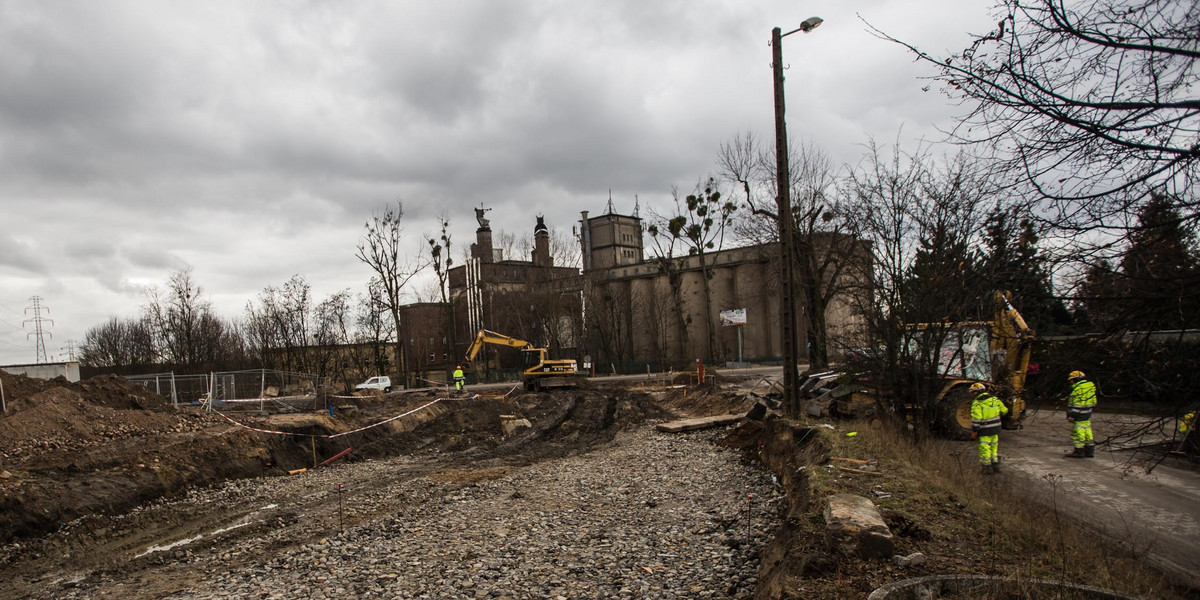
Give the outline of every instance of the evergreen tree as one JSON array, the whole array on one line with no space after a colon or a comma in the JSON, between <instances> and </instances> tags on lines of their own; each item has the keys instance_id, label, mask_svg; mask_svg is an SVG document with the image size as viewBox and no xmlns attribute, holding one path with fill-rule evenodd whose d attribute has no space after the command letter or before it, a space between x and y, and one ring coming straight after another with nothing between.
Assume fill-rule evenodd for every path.
<instances>
[{"instance_id":1,"label":"evergreen tree","mask_svg":"<svg viewBox=\"0 0 1200 600\"><path fill-rule=\"evenodd\" d=\"M981 316L977 310L986 292L985 286L980 285L979 272L980 252L968 242L966 236L947 221L940 220L931 225L926 235L921 238L911 266L907 270L903 285L906 323L975 320Z\"/></svg>"},{"instance_id":2,"label":"evergreen tree","mask_svg":"<svg viewBox=\"0 0 1200 600\"><path fill-rule=\"evenodd\" d=\"M997 206L988 216L984 229L984 244L986 249L981 268L982 276L990 282L992 289L1012 292L1014 304L1034 330L1045 333L1070 323L1070 316L1062 301L1054 297L1052 284L1045 257L1039 246L1039 237L1031 219L1014 215L1009 211Z\"/></svg>"},{"instance_id":3,"label":"evergreen tree","mask_svg":"<svg viewBox=\"0 0 1200 600\"><path fill-rule=\"evenodd\" d=\"M1108 329L1120 321L1120 304L1123 296L1119 275L1108 259L1100 259L1088 267L1080 286L1080 297L1075 322L1094 331Z\"/></svg>"},{"instance_id":4,"label":"evergreen tree","mask_svg":"<svg viewBox=\"0 0 1200 600\"><path fill-rule=\"evenodd\" d=\"M1168 196L1157 193L1138 211L1138 224L1131 233L1129 246L1122 258L1120 268L1123 290L1127 298L1127 328L1144 330L1200 327L1200 262L1197 255L1195 233L1187 227L1175 202Z\"/></svg>"}]
</instances>

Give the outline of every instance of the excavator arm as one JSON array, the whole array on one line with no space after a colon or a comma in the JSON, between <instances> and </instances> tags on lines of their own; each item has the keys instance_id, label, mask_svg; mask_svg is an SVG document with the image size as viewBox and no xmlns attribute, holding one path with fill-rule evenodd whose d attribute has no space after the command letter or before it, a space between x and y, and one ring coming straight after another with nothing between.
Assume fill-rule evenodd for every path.
<instances>
[{"instance_id":1,"label":"excavator arm","mask_svg":"<svg viewBox=\"0 0 1200 600\"><path fill-rule=\"evenodd\" d=\"M1018 396L1022 395L1033 344L1036 336L1034 331L1029 327L1021 315L1010 303L1007 293L996 292L996 314L992 333L994 354L997 350L1003 350L1006 360L1005 369L1006 381L1003 382Z\"/></svg>"},{"instance_id":2,"label":"excavator arm","mask_svg":"<svg viewBox=\"0 0 1200 600\"><path fill-rule=\"evenodd\" d=\"M547 358L547 349L543 347L535 347L529 342L480 328L465 356L467 362L472 363L485 344L501 345L518 349L529 354L526 358L526 367L523 372L526 389L537 390L544 386L556 386L561 387L575 385L576 378L581 376L576 361L572 359L562 359L552 360Z\"/></svg>"},{"instance_id":3,"label":"excavator arm","mask_svg":"<svg viewBox=\"0 0 1200 600\"><path fill-rule=\"evenodd\" d=\"M468 363L473 362L484 344L500 345L509 347L518 348L524 351L533 351L538 350L533 347L531 343L494 332L483 329L480 329L468 350L465 358Z\"/></svg>"}]
</instances>

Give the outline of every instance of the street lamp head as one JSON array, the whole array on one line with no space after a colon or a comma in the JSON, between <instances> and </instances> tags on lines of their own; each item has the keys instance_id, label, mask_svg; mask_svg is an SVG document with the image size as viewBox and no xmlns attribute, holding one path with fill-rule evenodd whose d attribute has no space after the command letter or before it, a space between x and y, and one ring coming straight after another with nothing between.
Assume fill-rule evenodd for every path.
<instances>
[{"instance_id":1,"label":"street lamp head","mask_svg":"<svg viewBox=\"0 0 1200 600\"><path fill-rule=\"evenodd\" d=\"M823 19L819 17L813 16L803 21L798 28L782 34L779 36L782 38L797 32L807 33L818 27L819 25L823 23Z\"/></svg>"}]
</instances>

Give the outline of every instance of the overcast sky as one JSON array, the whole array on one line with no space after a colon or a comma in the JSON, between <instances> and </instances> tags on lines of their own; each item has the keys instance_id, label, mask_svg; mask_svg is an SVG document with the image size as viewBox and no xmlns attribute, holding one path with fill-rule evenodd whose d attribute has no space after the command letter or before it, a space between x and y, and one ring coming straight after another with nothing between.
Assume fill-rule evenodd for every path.
<instances>
[{"instance_id":1,"label":"overcast sky","mask_svg":"<svg viewBox=\"0 0 1200 600\"><path fill-rule=\"evenodd\" d=\"M297 273L309 280L318 301L339 289L364 290L370 271L353 257L366 219L401 198L414 254L440 213L450 218L456 261L475 236L474 207L487 206L493 230L530 236L539 212L550 227L569 235L582 210L603 213L610 193L618 213L631 213L636 196L644 209L669 200L672 186L686 190L713 171L718 146L743 131L773 138L770 30L791 30L810 15L826 19L820 30L784 38L789 132L823 149L839 163L856 163L869 136L885 143L941 139L936 130L959 112L937 89L922 91L931 72L898 47L870 36L863 19L934 54L952 53L992 27L991 0L839 0L821 1L669 0L373 2L208 0L204 2L0 0L0 364L35 363L31 297L41 297L48 355L65 360L68 345L111 316L136 317L148 285L163 286L172 272L189 267L221 316L234 319L266 285L280 285Z\"/></svg>"}]
</instances>

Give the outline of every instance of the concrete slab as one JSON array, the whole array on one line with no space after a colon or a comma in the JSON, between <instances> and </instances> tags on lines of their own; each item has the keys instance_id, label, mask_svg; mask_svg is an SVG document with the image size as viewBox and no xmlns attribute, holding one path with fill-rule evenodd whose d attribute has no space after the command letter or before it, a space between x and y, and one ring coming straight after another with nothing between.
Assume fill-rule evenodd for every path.
<instances>
[{"instance_id":1,"label":"concrete slab","mask_svg":"<svg viewBox=\"0 0 1200 600\"><path fill-rule=\"evenodd\" d=\"M678 433L734 424L744 418L743 415L729 414L688 419L659 424L655 427L659 432Z\"/></svg>"},{"instance_id":2,"label":"concrete slab","mask_svg":"<svg viewBox=\"0 0 1200 600\"><path fill-rule=\"evenodd\" d=\"M835 494L827 498L823 515L826 522L825 542L830 549L847 556L858 556L864 558L891 557L894 551L894 538L875 505L867 498L851 494Z\"/></svg>"}]
</instances>

